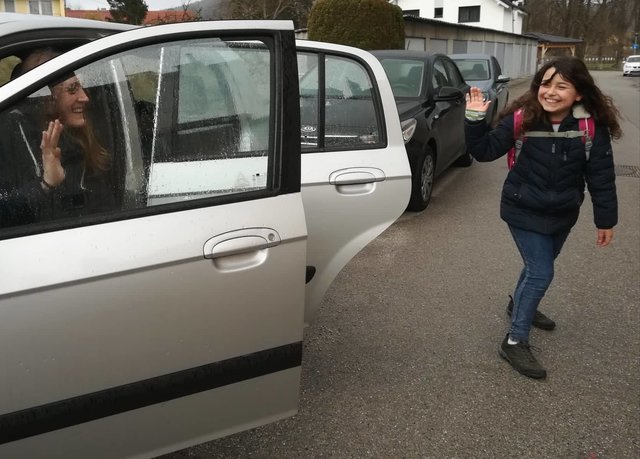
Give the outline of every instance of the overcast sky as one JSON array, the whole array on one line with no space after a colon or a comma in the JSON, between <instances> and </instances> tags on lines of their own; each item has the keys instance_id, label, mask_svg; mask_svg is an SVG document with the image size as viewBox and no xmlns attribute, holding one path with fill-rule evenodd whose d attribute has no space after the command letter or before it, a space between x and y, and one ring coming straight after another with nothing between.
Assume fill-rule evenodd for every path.
<instances>
[{"instance_id":1,"label":"overcast sky","mask_svg":"<svg viewBox=\"0 0 640 459\"><path fill-rule=\"evenodd\" d=\"M74 9L89 9L108 8L108 4L106 0L65 0L66 7ZM183 1L181 0L146 0L149 10L161 10L182 5Z\"/></svg>"}]
</instances>

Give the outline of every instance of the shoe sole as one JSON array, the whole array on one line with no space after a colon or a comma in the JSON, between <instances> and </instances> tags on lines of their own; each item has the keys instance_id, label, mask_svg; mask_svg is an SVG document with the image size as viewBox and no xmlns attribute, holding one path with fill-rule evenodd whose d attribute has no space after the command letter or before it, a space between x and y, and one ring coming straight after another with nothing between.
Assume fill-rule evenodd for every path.
<instances>
[{"instance_id":1,"label":"shoe sole","mask_svg":"<svg viewBox=\"0 0 640 459\"><path fill-rule=\"evenodd\" d=\"M530 373L523 371L520 370L513 365L511 361L506 354L502 349L499 349L499 353L500 357L501 357L509 363L512 368L521 374L527 377L534 379L545 379L546 377L546 370L542 373Z\"/></svg>"},{"instance_id":2,"label":"shoe sole","mask_svg":"<svg viewBox=\"0 0 640 459\"><path fill-rule=\"evenodd\" d=\"M555 329L555 323L552 325L546 325L538 323L534 321L533 320L532 325L535 327L542 330L551 331ZM512 315L512 311L510 311L507 307L507 313L510 318Z\"/></svg>"}]
</instances>

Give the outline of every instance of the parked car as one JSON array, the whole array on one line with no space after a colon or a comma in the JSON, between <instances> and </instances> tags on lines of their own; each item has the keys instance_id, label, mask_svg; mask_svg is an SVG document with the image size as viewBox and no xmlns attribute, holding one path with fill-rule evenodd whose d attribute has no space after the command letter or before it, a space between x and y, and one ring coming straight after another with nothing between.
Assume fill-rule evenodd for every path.
<instances>
[{"instance_id":1,"label":"parked car","mask_svg":"<svg viewBox=\"0 0 640 459\"><path fill-rule=\"evenodd\" d=\"M623 65L623 76L640 75L640 55L633 55L628 57L625 61Z\"/></svg>"},{"instance_id":2,"label":"parked car","mask_svg":"<svg viewBox=\"0 0 640 459\"><path fill-rule=\"evenodd\" d=\"M0 81L0 117L15 123L0 125L0 136L29 144L26 132L39 129L37 109L50 100L52 86L74 74L90 102L85 116L92 120L98 139L112 155L114 206L93 214L74 201L78 215L0 225L0 351L0 458L152 457L296 414L299 395L304 324L312 319L326 289L352 257L392 223L404 210L410 194L410 171L391 87L380 63L366 51L328 43L296 42L291 21L206 21L137 28L112 23L33 15L0 14L0 62L18 62L32 50L50 45L66 52L8 82ZM301 127L297 60L318 75L317 82L331 82L335 93L307 84L304 98L316 107L314 142ZM326 108L339 100L349 126L326 125ZM371 113L364 127L348 113L367 104ZM38 170L39 137L25 165ZM0 193L0 207L11 203L11 193ZM351 80L357 81L359 93L336 92L352 87ZM0 182L7 170L16 166L5 162L0 170ZM1 158L14 157L15 151L0 151Z\"/></svg>"},{"instance_id":3,"label":"parked car","mask_svg":"<svg viewBox=\"0 0 640 459\"><path fill-rule=\"evenodd\" d=\"M491 101L490 111L487 120L493 126L498 120L498 115L505 107L509 99L509 94L508 83L511 79L503 75L498 61L494 56L482 54L453 54L449 55L455 62L467 83L473 86L479 87L483 92L486 99Z\"/></svg>"},{"instance_id":4,"label":"parked car","mask_svg":"<svg viewBox=\"0 0 640 459\"><path fill-rule=\"evenodd\" d=\"M467 153L464 136L465 96L469 89L453 61L445 55L405 50L382 50L372 52L381 62L389 79L396 102L403 131L403 135L412 173L412 191L407 210L416 211L424 210L429 204L435 179L452 164L459 166L470 166L473 158Z\"/></svg>"}]
</instances>

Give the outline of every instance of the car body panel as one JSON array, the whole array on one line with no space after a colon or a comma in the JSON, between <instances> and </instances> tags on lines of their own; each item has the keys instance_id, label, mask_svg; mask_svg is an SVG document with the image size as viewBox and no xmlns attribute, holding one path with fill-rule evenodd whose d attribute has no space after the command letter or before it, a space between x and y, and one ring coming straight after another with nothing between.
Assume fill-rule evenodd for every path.
<instances>
[{"instance_id":1,"label":"car body panel","mask_svg":"<svg viewBox=\"0 0 640 459\"><path fill-rule=\"evenodd\" d=\"M498 114L506 107L509 97L508 83L511 79L503 75L499 64L495 56L480 54L453 54L449 56L458 66L463 76L468 84L479 87L483 92L488 100L491 100L491 111L492 115L489 122L494 123L497 119ZM475 73L474 69L481 69Z\"/></svg>"}]
</instances>

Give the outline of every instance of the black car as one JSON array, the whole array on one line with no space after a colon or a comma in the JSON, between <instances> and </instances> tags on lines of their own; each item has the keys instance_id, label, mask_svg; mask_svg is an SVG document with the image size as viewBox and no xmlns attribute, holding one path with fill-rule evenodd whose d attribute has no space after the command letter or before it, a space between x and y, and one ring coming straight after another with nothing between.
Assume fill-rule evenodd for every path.
<instances>
[{"instance_id":1,"label":"black car","mask_svg":"<svg viewBox=\"0 0 640 459\"><path fill-rule=\"evenodd\" d=\"M371 51L381 62L390 81L397 105L412 173L412 193L407 209L413 211L420 211L426 208L429 202L433 188L434 179L451 165L470 166L473 158L467 153L464 135L465 95L470 89L453 61L447 55L405 50Z\"/></svg>"},{"instance_id":2,"label":"black car","mask_svg":"<svg viewBox=\"0 0 640 459\"><path fill-rule=\"evenodd\" d=\"M483 54L453 54L448 56L455 62L466 82L481 89L486 99L491 101L490 110L490 114L486 121L492 125L498 120L498 114L504 109L508 102L509 97L508 83L511 79L503 75L499 62L494 56Z\"/></svg>"}]
</instances>

